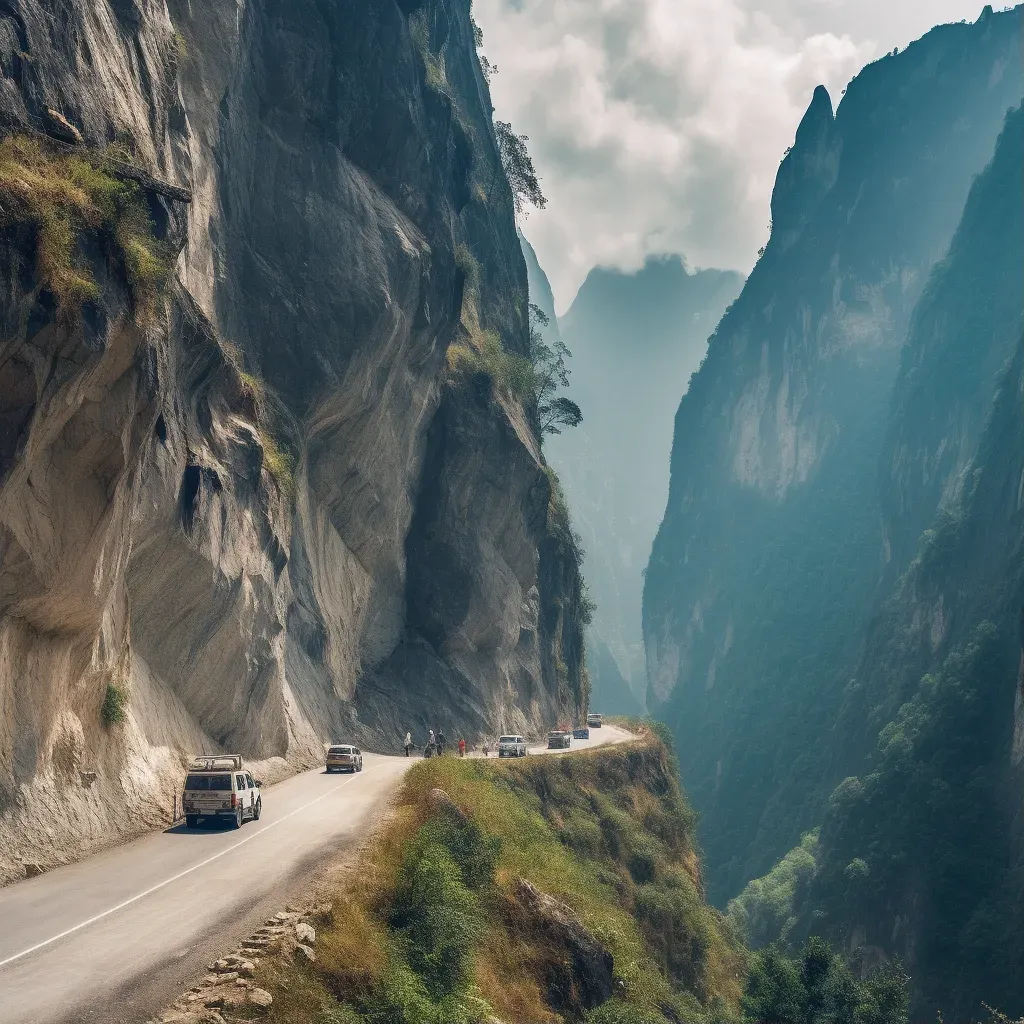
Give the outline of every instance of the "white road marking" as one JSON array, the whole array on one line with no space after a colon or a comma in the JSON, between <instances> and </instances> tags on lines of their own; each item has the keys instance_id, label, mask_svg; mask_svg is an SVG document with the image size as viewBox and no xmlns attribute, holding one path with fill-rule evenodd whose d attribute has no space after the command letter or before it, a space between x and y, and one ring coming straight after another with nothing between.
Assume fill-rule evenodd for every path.
<instances>
[{"instance_id":1,"label":"white road marking","mask_svg":"<svg viewBox=\"0 0 1024 1024\"><path fill-rule=\"evenodd\" d=\"M8 965L79 931L129 906L230 853L297 814L319 802L335 792L339 788L356 780L357 776L353 775L326 792L228 847L200 862L114 906L64 931L0 961L0 969ZM389 766L385 764L367 770L367 774Z\"/></svg>"}]
</instances>

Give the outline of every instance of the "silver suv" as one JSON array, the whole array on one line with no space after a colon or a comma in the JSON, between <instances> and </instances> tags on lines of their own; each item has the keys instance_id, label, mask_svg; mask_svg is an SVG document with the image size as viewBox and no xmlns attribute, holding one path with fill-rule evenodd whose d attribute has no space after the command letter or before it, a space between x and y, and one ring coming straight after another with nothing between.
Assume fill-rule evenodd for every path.
<instances>
[{"instance_id":1,"label":"silver suv","mask_svg":"<svg viewBox=\"0 0 1024 1024\"><path fill-rule=\"evenodd\" d=\"M327 773L339 771L359 772L363 770L363 756L360 749L352 745L331 745L327 751L325 767Z\"/></svg>"},{"instance_id":2,"label":"silver suv","mask_svg":"<svg viewBox=\"0 0 1024 1024\"><path fill-rule=\"evenodd\" d=\"M243 768L241 755L202 755L193 760L183 787L182 807L188 829L197 828L203 820L225 822L239 829L246 820L259 820L262 809L260 789L262 784Z\"/></svg>"}]
</instances>

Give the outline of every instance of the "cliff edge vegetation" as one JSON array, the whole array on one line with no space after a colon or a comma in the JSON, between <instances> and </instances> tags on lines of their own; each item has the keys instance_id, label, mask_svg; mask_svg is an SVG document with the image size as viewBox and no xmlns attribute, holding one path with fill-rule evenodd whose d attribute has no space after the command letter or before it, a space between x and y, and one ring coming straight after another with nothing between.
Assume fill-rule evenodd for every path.
<instances>
[{"instance_id":1,"label":"cliff edge vegetation","mask_svg":"<svg viewBox=\"0 0 1024 1024\"><path fill-rule=\"evenodd\" d=\"M747 961L720 914L706 904L693 839L694 817L680 789L675 762L666 743L646 730L637 742L573 755L508 762L445 758L423 761L410 772L392 816L371 845L351 883L332 893L330 920L319 928L315 964L267 959L258 982L274 995L267 1020L280 1024L433 1024L495 1020L527 1024L586 1021L590 1024L646 1024L733 1019L739 1008Z\"/></svg>"}]
</instances>

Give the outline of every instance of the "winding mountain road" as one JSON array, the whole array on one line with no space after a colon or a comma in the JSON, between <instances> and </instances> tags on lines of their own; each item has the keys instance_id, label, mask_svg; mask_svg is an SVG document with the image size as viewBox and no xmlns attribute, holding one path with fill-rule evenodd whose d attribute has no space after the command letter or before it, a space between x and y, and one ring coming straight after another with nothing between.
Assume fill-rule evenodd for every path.
<instances>
[{"instance_id":1,"label":"winding mountain road","mask_svg":"<svg viewBox=\"0 0 1024 1024\"><path fill-rule=\"evenodd\" d=\"M415 759L366 754L363 773L341 777L314 769L265 789L263 817L236 830L172 828L0 890L0 1024L141 1024L202 975L205 964L230 949L308 885L318 868L361 838ZM573 750L629 740L629 732L607 725L586 741L574 741ZM572 750L551 752L531 746L531 753L572 754Z\"/></svg>"}]
</instances>

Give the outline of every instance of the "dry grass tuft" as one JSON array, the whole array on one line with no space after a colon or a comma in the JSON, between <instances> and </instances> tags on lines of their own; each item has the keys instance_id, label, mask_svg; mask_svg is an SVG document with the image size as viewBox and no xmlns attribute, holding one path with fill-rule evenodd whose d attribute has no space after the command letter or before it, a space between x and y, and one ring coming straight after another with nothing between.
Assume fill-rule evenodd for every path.
<instances>
[{"instance_id":1,"label":"dry grass tuft","mask_svg":"<svg viewBox=\"0 0 1024 1024\"><path fill-rule=\"evenodd\" d=\"M82 155L52 152L34 138L15 136L0 141L0 223L8 225L31 224L36 230L36 273L40 283L54 295L61 320L72 319L84 303L98 297L98 287L80 251L86 236L113 241L132 290L137 320L148 321L155 313L157 295L170 273L172 254L167 246L157 241L142 192L135 183L123 181L104 170L101 162Z\"/></svg>"}]
</instances>

